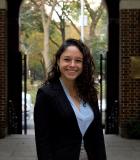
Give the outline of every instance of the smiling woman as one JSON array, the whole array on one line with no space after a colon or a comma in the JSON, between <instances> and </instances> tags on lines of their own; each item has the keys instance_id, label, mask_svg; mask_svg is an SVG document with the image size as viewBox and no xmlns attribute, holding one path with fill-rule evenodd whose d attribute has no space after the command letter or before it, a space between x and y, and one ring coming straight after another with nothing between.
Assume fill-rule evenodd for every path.
<instances>
[{"instance_id":1,"label":"smiling woman","mask_svg":"<svg viewBox=\"0 0 140 160\"><path fill-rule=\"evenodd\" d=\"M58 64L61 74L61 78L65 81L66 79L73 80L74 80L81 74L83 66L83 56L79 49L77 47L73 46L69 46L60 57L59 61L58 59Z\"/></svg>"},{"instance_id":2,"label":"smiling woman","mask_svg":"<svg viewBox=\"0 0 140 160\"><path fill-rule=\"evenodd\" d=\"M35 132L36 144L38 160L44 160L48 159L55 160L82 160L83 146L84 150L85 160L91 160L95 159L100 160L106 160L106 156L103 133L98 105L97 94L93 77L94 73L94 62L89 49L81 40L73 39L68 39L62 44L56 53L55 56L54 62L50 71L48 74L48 78L42 87L38 89L34 111Z\"/></svg>"}]
</instances>

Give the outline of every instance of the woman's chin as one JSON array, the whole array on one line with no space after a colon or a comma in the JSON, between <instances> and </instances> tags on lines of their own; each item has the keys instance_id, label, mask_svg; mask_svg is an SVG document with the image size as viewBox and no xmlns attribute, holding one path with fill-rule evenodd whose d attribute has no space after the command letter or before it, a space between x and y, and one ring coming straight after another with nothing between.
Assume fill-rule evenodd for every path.
<instances>
[{"instance_id":1,"label":"woman's chin","mask_svg":"<svg viewBox=\"0 0 140 160\"><path fill-rule=\"evenodd\" d=\"M69 80L73 81L76 80L77 76L74 76L70 75L72 76L67 76L66 79Z\"/></svg>"}]
</instances>

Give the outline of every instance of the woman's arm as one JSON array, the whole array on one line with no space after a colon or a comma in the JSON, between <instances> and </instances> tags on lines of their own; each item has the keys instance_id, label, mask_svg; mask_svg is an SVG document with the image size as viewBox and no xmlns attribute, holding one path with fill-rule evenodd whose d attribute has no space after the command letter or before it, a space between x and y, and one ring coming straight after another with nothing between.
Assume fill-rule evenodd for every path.
<instances>
[{"instance_id":1,"label":"woman's arm","mask_svg":"<svg viewBox=\"0 0 140 160\"><path fill-rule=\"evenodd\" d=\"M50 140L51 142L50 131L50 126L51 124L50 115L51 117L50 112L49 107L50 109L49 99L43 90L44 89L39 89L37 93L35 105L34 110L34 116L35 134L35 139L37 152L38 160L52 160L52 152L51 145Z\"/></svg>"}]
</instances>

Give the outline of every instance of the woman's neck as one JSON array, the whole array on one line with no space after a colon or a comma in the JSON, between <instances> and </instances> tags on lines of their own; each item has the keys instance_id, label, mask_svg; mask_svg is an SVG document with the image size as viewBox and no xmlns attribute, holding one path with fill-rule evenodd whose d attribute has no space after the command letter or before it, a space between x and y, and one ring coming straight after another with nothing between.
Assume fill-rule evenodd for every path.
<instances>
[{"instance_id":1,"label":"woman's neck","mask_svg":"<svg viewBox=\"0 0 140 160\"><path fill-rule=\"evenodd\" d=\"M75 81L68 80L61 77L60 78L63 82L65 86L69 92L69 93L73 95L74 94L76 94L76 90Z\"/></svg>"}]
</instances>

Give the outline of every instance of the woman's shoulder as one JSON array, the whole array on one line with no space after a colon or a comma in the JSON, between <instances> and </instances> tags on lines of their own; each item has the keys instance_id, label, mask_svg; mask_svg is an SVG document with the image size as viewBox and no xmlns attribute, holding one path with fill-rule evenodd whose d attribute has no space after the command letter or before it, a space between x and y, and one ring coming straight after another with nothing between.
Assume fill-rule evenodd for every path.
<instances>
[{"instance_id":1,"label":"woman's shoulder","mask_svg":"<svg viewBox=\"0 0 140 160\"><path fill-rule=\"evenodd\" d=\"M48 90L52 88L52 83L48 82L46 82L42 84L39 88L39 90Z\"/></svg>"},{"instance_id":2,"label":"woman's shoulder","mask_svg":"<svg viewBox=\"0 0 140 160\"><path fill-rule=\"evenodd\" d=\"M60 89L60 82L56 81L52 82L47 82L43 84L39 87L38 91L41 91L46 94L52 94L56 93L56 91Z\"/></svg>"}]
</instances>

